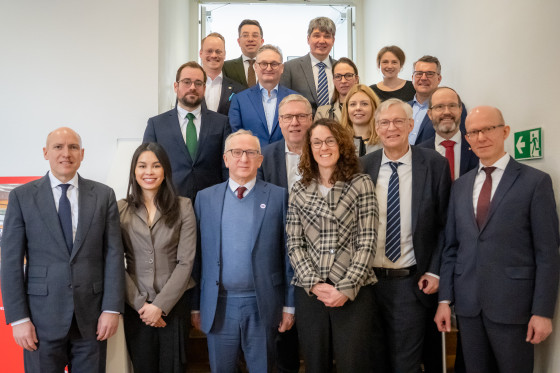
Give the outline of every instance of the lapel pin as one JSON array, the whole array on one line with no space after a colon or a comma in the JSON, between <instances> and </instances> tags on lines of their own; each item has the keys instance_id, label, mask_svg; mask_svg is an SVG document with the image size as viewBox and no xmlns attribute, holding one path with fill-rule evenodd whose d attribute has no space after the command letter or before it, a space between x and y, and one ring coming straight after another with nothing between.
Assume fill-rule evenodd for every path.
<instances>
[{"instance_id":1,"label":"lapel pin","mask_svg":"<svg viewBox=\"0 0 560 373\"><path fill-rule=\"evenodd\" d=\"M266 205L265 204L261 204L260 207L262 209L266 208Z\"/></svg>"}]
</instances>

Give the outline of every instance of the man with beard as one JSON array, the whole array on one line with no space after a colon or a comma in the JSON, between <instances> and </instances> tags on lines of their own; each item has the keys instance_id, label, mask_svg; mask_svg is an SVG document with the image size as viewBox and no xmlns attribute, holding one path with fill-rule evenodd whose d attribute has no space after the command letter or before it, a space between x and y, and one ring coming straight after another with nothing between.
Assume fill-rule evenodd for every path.
<instances>
[{"instance_id":1,"label":"man with beard","mask_svg":"<svg viewBox=\"0 0 560 373\"><path fill-rule=\"evenodd\" d=\"M198 191L224 181L229 177L222 158L226 137L232 132L227 116L209 110L200 105L204 98L207 76L203 68L197 62L191 61L179 67L174 84L174 89L177 95L177 104L176 108L149 119L144 135L143 142L156 142L162 144L166 150L171 162L173 182L179 194L194 200Z\"/></svg>"},{"instance_id":2,"label":"man with beard","mask_svg":"<svg viewBox=\"0 0 560 373\"><path fill-rule=\"evenodd\" d=\"M419 144L419 146L434 149L447 158L450 166L451 176L453 180L464 174L474 168L478 165L478 158L470 148L468 143L462 138L462 134L459 130L463 115L463 109L462 102L456 91L448 87L438 87L433 93L428 101L429 108L427 114L432 121L435 132L435 136Z\"/></svg>"}]
</instances>

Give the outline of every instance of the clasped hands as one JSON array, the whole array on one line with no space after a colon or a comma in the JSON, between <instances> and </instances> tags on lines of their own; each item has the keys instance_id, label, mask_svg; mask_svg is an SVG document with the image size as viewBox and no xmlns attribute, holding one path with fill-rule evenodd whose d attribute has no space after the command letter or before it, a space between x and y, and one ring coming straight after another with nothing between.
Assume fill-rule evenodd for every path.
<instances>
[{"instance_id":1,"label":"clasped hands","mask_svg":"<svg viewBox=\"0 0 560 373\"><path fill-rule=\"evenodd\" d=\"M348 299L348 297L339 291L332 285L325 283L317 283L311 288L311 292L317 296L317 299L324 303L328 307L339 307L343 306Z\"/></svg>"},{"instance_id":2,"label":"clasped hands","mask_svg":"<svg viewBox=\"0 0 560 373\"><path fill-rule=\"evenodd\" d=\"M141 319L146 325L154 327L166 327L166 322L162 318L162 310L158 307L152 304L148 303L144 303L144 304L140 310L138 310Z\"/></svg>"}]
</instances>

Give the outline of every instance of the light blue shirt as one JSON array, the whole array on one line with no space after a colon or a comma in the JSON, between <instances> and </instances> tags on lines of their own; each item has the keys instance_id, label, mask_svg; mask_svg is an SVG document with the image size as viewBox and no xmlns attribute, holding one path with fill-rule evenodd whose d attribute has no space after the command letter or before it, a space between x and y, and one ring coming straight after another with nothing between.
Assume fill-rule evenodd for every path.
<instances>
[{"instance_id":1,"label":"light blue shirt","mask_svg":"<svg viewBox=\"0 0 560 373\"><path fill-rule=\"evenodd\" d=\"M425 100L424 104L420 104L417 100L415 95L413 102L413 106L412 104L413 111L414 127L412 131L409 135L409 144L414 145L416 141L420 127L424 119L427 114L429 100Z\"/></svg>"},{"instance_id":2,"label":"light blue shirt","mask_svg":"<svg viewBox=\"0 0 560 373\"><path fill-rule=\"evenodd\" d=\"M278 85L272 89L269 96L269 92L258 83L262 96L262 101L266 119L267 122L268 132L270 136L274 124L274 120L277 106L277 101Z\"/></svg>"}]
</instances>

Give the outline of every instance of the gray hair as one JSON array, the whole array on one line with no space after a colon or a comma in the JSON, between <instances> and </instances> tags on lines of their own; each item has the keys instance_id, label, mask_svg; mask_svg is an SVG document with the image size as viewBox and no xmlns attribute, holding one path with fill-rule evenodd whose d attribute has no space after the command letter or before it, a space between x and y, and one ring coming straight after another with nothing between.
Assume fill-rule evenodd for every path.
<instances>
[{"instance_id":1,"label":"gray hair","mask_svg":"<svg viewBox=\"0 0 560 373\"><path fill-rule=\"evenodd\" d=\"M230 150L229 146L232 139L233 138L237 136L244 135L248 135L254 138L256 141L259 152L260 154L261 150L260 143L258 137L254 136L252 132L249 130L241 129L229 135L228 136L225 141L225 145L224 154L228 151Z\"/></svg>"},{"instance_id":2,"label":"gray hair","mask_svg":"<svg viewBox=\"0 0 560 373\"><path fill-rule=\"evenodd\" d=\"M317 29L322 32L329 33L334 37L336 32L336 27L334 22L330 18L326 17L318 17L311 20L308 27L308 38L313 32L313 30Z\"/></svg>"},{"instance_id":3,"label":"gray hair","mask_svg":"<svg viewBox=\"0 0 560 373\"><path fill-rule=\"evenodd\" d=\"M270 50L276 52L280 57L281 62L283 62L283 56L282 52L279 47L269 44L264 44L266 45L262 45L257 51L256 57L257 56L266 50Z\"/></svg>"},{"instance_id":4,"label":"gray hair","mask_svg":"<svg viewBox=\"0 0 560 373\"><path fill-rule=\"evenodd\" d=\"M299 94L291 94L287 96L280 102L280 103L278 107L278 112L280 112L281 108L285 105L291 102L302 102L305 104L306 110L308 114L312 114L312 109L311 105L307 99L303 96Z\"/></svg>"},{"instance_id":5,"label":"gray hair","mask_svg":"<svg viewBox=\"0 0 560 373\"><path fill-rule=\"evenodd\" d=\"M375 112L375 122L377 123L382 112L388 110L392 105L398 105L402 108L408 120L413 118L413 111L412 107L408 103L396 98L391 98L381 103Z\"/></svg>"}]
</instances>

